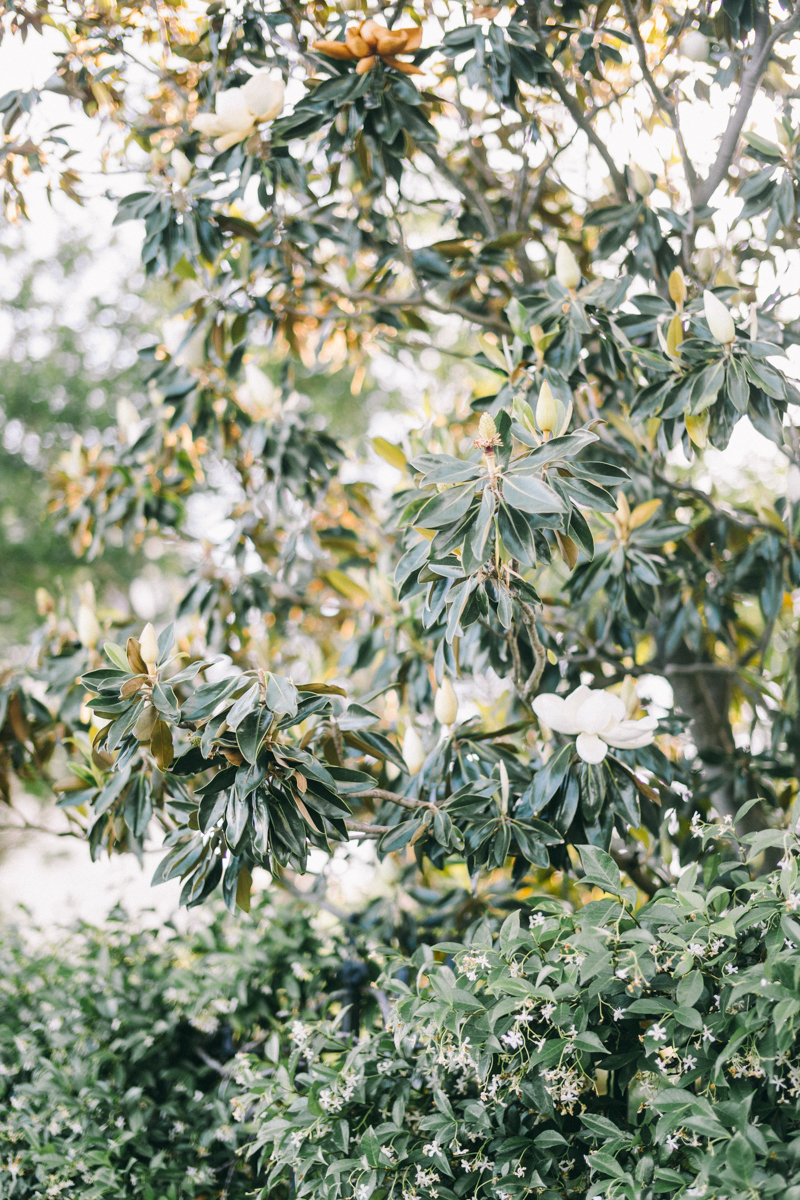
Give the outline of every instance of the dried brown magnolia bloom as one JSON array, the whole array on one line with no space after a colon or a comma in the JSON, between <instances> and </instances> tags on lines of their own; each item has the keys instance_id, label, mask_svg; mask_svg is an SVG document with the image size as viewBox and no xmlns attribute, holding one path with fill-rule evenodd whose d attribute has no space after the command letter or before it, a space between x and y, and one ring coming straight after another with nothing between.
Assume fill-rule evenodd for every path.
<instances>
[{"instance_id":1,"label":"dried brown magnolia bloom","mask_svg":"<svg viewBox=\"0 0 800 1200\"><path fill-rule=\"evenodd\" d=\"M422 41L422 26L416 26L394 30L390 30L374 20L369 19L356 26L352 26L346 31L345 41L319 40L312 43L312 48L329 57L346 61L357 61L356 72L361 75L372 69L379 57L387 65L407 75L420 75L425 73L413 64L402 62L395 56L399 54L409 54L419 49Z\"/></svg>"}]
</instances>

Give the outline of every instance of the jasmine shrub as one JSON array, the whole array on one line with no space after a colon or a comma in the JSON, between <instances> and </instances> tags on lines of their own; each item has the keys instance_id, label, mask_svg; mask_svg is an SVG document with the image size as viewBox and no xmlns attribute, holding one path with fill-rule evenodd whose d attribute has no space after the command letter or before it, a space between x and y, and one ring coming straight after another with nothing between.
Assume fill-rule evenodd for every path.
<instances>
[{"instance_id":1,"label":"jasmine shrub","mask_svg":"<svg viewBox=\"0 0 800 1200\"><path fill-rule=\"evenodd\" d=\"M523 1200L527 1197L646 1200L661 1195L727 1200L761 1197L800 1199L800 1060L796 1051L800 996L798 838L768 829L737 843L729 825L695 823L695 833L713 850L700 877L697 864L637 911L635 888L623 886L611 857L595 847L582 847L583 883L596 891L576 912L552 898L530 897L530 907L512 912L500 925L483 916L461 941L420 947L410 959L384 948L382 989L392 998L388 1019L353 1041L334 1022L295 1025L289 1064L277 1070L250 1060L249 1123L256 1137L250 1153L268 1174L263 1196L367 1200ZM767 877L753 875L765 846L784 849L779 870Z\"/></svg>"},{"instance_id":2,"label":"jasmine shrub","mask_svg":"<svg viewBox=\"0 0 800 1200\"><path fill-rule=\"evenodd\" d=\"M278 1053L277 1030L312 1011L324 988L334 985L340 965L340 947L315 932L309 917L291 905L254 909L254 919L243 923L218 913L205 931L187 938L135 931L123 911L100 929L83 925L55 946L32 950L9 930L0 932L0 1196L4 1198L79 1197L172 1200L187 1196L224 1195L232 1200L251 1194L260 1184L255 1161L244 1161L238 1152L248 1136L235 1115L241 1115L236 1055L245 1047L267 1060Z\"/></svg>"}]
</instances>

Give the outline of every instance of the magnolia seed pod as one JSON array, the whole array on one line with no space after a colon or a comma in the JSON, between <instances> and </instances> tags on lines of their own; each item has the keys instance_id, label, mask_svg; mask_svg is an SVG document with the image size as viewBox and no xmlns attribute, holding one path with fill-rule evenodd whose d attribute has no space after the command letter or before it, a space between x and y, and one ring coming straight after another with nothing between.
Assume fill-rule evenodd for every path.
<instances>
[{"instance_id":1,"label":"magnolia seed pod","mask_svg":"<svg viewBox=\"0 0 800 1200\"><path fill-rule=\"evenodd\" d=\"M673 356L680 354L680 345L684 339L684 332L680 316L676 313L671 320L668 329L666 344L668 353Z\"/></svg>"},{"instance_id":2,"label":"magnolia seed pod","mask_svg":"<svg viewBox=\"0 0 800 1200\"><path fill-rule=\"evenodd\" d=\"M549 384L546 380L542 383L536 408L536 422L540 430L544 432L551 432L556 429L558 422L558 406Z\"/></svg>"},{"instance_id":3,"label":"magnolia seed pod","mask_svg":"<svg viewBox=\"0 0 800 1200\"><path fill-rule=\"evenodd\" d=\"M681 267L677 267L670 273L668 284L670 297L680 311L685 303L687 292L685 278Z\"/></svg>"},{"instance_id":4,"label":"magnolia seed pod","mask_svg":"<svg viewBox=\"0 0 800 1200\"><path fill-rule=\"evenodd\" d=\"M77 632L80 643L87 648L94 648L100 636L101 630L94 611L89 605L82 603L79 607L77 621Z\"/></svg>"},{"instance_id":5,"label":"magnolia seed pod","mask_svg":"<svg viewBox=\"0 0 800 1200\"><path fill-rule=\"evenodd\" d=\"M651 175L635 161L631 161L629 168L630 179L635 192L642 197L648 197L654 188L654 183Z\"/></svg>"},{"instance_id":6,"label":"magnolia seed pod","mask_svg":"<svg viewBox=\"0 0 800 1200\"><path fill-rule=\"evenodd\" d=\"M485 411L480 418L478 428L478 436L482 441L491 442L495 438L497 433L496 424L491 414Z\"/></svg>"},{"instance_id":7,"label":"magnolia seed pod","mask_svg":"<svg viewBox=\"0 0 800 1200\"><path fill-rule=\"evenodd\" d=\"M697 63L706 62L709 56L710 46L708 38L698 30L690 30L683 35L680 42L680 53L691 61Z\"/></svg>"},{"instance_id":8,"label":"magnolia seed pod","mask_svg":"<svg viewBox=\"0 0 800 1200\"><path fill-rule=\"evenodd\" d=\"M150 674L154 674L156 663L158 659L158 644L154 628L152 623L147 623L142 633L140 640L140 651L142 658L146 665Z\"/></svg>"},{"instance_id":9,"label":"magnolia seed pod","mask_svg":"<svg viewBox=\"0 0 800 1200\"><path fill-rule=\"evenodd\" d=\"M458 714L458 701L454 690L449 678L445 676L441 685L436 694L434 705L434 711L436 718L441 725L450 726L456 722Z\"/></svg>"},{"instance_id":10,"label":"magnolia seed pod","mask_svg":"<svg viewBox=\"0 0 800 1200\"><path fill-rule=\"evenodd\" d=\"M721 344L728 345L735 339L736 333L734 322L729 310L711 291L705 290L704 295L704 311L711 334Z\"/></svg>"},{"instance_id":11,"label":"magnolia seed pod","mask_svg":"<svg viewBox=\"0 0 800 1200\"><path fill-rule=\"evenodd\" d=\"M579 285L581 278L581 272L577 261L571 249L566 243L559 241L556 256L556 277L561 286L571 290Z\"/></svg>"},{"instance_id":12,"label":"magnolia seed pod","mask_svg":"<svg viewBox=\"0 0 800 1200\"><path fill-rule=\"evenodd\" d=\"M414 727L409 725L404 735L402 752L409 774L416 775L421 769L426 757L422 741Z\"/></svg>"}]
</instances>

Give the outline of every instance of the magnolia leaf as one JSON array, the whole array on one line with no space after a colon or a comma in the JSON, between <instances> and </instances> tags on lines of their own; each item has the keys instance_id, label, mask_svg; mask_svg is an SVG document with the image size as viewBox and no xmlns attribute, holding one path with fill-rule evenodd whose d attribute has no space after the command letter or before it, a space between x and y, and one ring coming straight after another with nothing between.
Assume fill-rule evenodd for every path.
<instances>
[{"instance_id":1,"label":"magnolia leaf","mask_svg":"<svg viewBox=\"0 0 800 1200\"><path fill-rule=\"evenodd\" d=\"M369 592L339 569L333 569L325 573L325 578L339 593L359 606L369 599Z\"/></svg>"},{"instance_id":2,"label":"magnolia leaf","mask_svg":"<svg viewBox=\"0 0 800 1200\"><path fill-rule=\"evenodd\" d=\"M169 725L160 718L156 723L151 736L150 743L151 752L155 758L159 768L162 772L167 770L172 762L174 753L172 735Z\"/></svg>"},{"instance_id":3,"label":"magnolia leaf","mask_svg":"<svg viewBox=\"0 0 800 1200\"><path fill-rule=\"evenodd\" d=\"M503 498L510 507L532 514L549 514L565 512L566 506L563 501L551 487L539 479L531 476L515 474L516 475L505 474L502 485Z\"/></svg>"},{"instance_id":4,"label":"magnolia leaf","mask_svg":"<svg viewBox=\"0 0 800 1200\"><path fill-rule=\"evenodd\" d=\"M646 523L657 511L662 503L661 499L655 498L636 506L631 513L628 522L628 529L631 531Z\"/></svg>"},{"instance_id":5,"label":"magnolia leaf","mask_svg":"<svg viewBox=\"0 0 800 1200\"><path fill-rule=\"evenodd\" d=\"M390 466L402 471L406 469L408 464L404 454L399 446L395 445L380 437L374 437L371 444L376 453L387 462Z\"/></svg>"}]
</instances>

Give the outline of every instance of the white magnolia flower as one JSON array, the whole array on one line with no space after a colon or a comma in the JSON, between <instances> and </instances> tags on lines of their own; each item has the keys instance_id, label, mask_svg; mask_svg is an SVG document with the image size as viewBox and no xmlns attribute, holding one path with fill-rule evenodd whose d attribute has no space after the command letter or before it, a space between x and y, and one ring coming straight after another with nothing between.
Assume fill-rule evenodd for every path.
<instances>
[{"instance_id":1,"label":"white magnolia flower","mask_svg":"<svg viewBox=\"0 0 800 1200\"><path fill-rule=\"evenodd\" d=\"M282 81L271 78L269 70L257 72L244 86L218 92L215 99L215 112L195 115L193 127L209 137L215 137L214 147L218 154L250 136L258 122L273 120L282 110L284 102L284 86Z\"/></svg>"},{"instance_id":2,"label":"white magnolia flower","mask_svg":"<svg viewBox=\"0 0 800 1200\"><path fill-rule=\"evenodd\" d=\"M603 690L593 690L583 684L565 698L551 693L537 695L533 703L533 710L544 723L556 732L577 735L576 748L581 758L590 764L599 764L605 757L609 746L620 749L638 749L651 743L657 723L656 717L647 717L637 720L625 719L626 707L620 697Z\"/></svg>"},{"instance_id":3,"label":"white magnolia flower","mask_svg":"<svg viewBox=\"0 0 800 1200\"><path fill-rule=\"evenodd\" d=\"M244 364L244 381L236 390L236 400L242 410L255 421L261 421L273 415L276 408L277 390L269 377L253 361Z\"/></svg>"}]
</instances>

